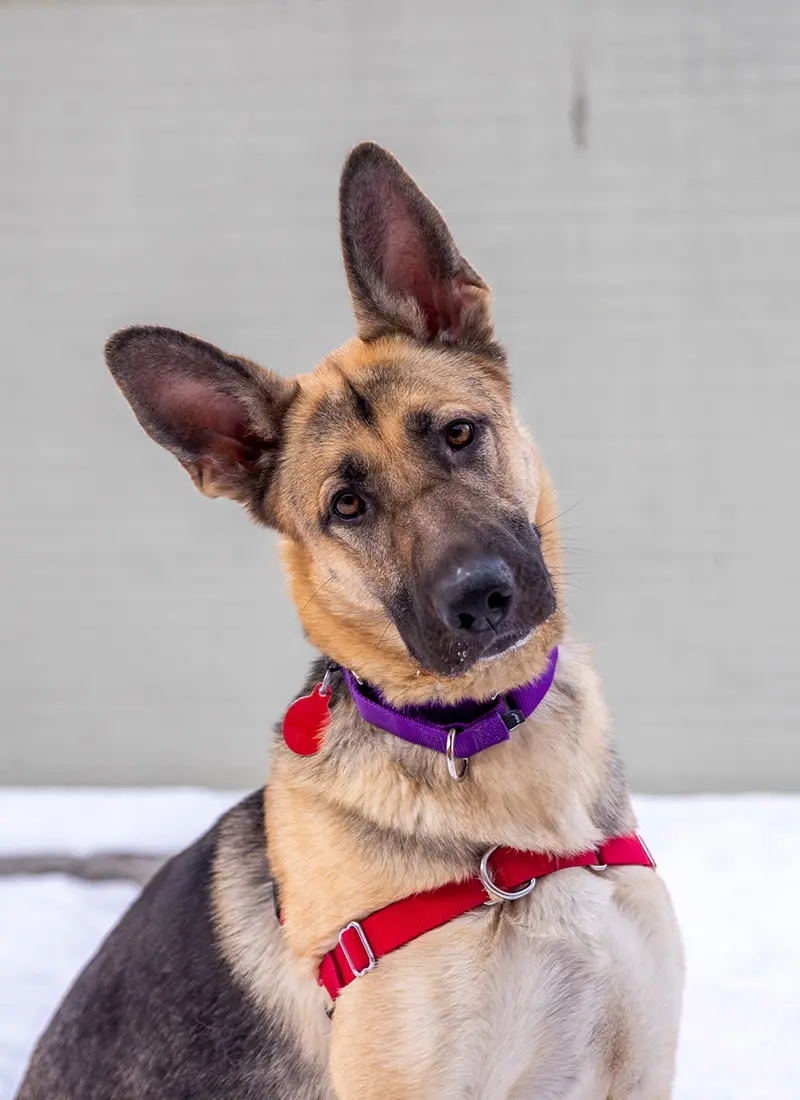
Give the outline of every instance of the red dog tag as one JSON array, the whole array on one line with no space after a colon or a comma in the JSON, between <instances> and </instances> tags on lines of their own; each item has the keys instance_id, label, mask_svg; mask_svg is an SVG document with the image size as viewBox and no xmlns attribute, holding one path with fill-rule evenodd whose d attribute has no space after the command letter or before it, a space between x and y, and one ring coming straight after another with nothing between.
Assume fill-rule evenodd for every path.
<instances>
[{"instance_id":1,"label":"red dog tag","mask_svg":"<svg viewBox=\"0 0 800 1100\"><path fill-rule=\"evenodd\" d=\"M317 683L309 695L303 696L291 704L284 714L282 725L283 736L286 744L294 753L305 756L313 755L319 751L330 719L329 709L331 693L330 687L323 692L323 683Z\"/></svg>"}]
</instances>

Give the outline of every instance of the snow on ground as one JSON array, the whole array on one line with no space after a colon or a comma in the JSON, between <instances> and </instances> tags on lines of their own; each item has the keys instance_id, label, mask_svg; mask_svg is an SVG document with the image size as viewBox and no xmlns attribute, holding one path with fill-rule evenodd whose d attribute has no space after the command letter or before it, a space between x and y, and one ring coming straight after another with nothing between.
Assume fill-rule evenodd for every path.
<instances>
[{"instance_id":1,"label":"snow on ground","mask_svg":"<svg viewBox=\"0 0 800 1100\"><path fill-rule=\"evenodd\" d=\"M7 1100L21 1076L28 1053L67 988L113 924L136 896L136 886L121 883L93 885L57 876L0 878L0 1099Z\"/></svg>"},{"instance_id":2,"label":"snow on ground","mask_svg":"<svg viewBox=\"0 0 800 1100\"><path fill-rule=\"evenodd\" d=\"M169 788L128 790L93 788L0 788L0 855L63 854L83 856L98 852L128 852L161 855L174 853L189 845L242 795L236 793L189 788Z\"/></svg>"},{"instance_id":3,"label":"snow on ground","mask_svg":"<svg viewBox=\"0 0 800 1100\"><path fill-rule=\"evenodd\" d=\"M800 850L800 796L749 795L724 797L641 797L636 800L641 829L671 890L686 941L688 979L675 1100L797 1100L800 1095ZM55 875L0 877L0 1099L10 1100L29 1051L69 983L137 891L128 884L91 885ZM167 854L189 843L238 797L232 793L197 791L0 791L0 855L65 854L119 851Z\"/></svg>"}]
</instances>

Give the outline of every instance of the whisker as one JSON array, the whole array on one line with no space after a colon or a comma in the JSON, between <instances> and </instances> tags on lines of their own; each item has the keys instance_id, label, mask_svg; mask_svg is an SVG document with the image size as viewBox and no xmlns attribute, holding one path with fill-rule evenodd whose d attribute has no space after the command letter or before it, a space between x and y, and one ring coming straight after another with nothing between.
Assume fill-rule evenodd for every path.
<instances>
[{"instance_id":1,"label":"whisker","mask_svg":"<svg viewBox=\"0 0 800 1100\"><path fill-rule=\"evenodd\" d=\"M383 640L391 625L391 619L386 625L374 649L373 653L377 653Z\"/></svg>"},{"instance_id":2,"label":"whisker","mask_svg":"<svg viewBox=\"0 0 800 1100\"><path fill-rule=\"evenodd\" d=\"M312 594L302 607L301 612L306 610L306 609L313 600L334 577L331 573L327 578Z\"/></svg>"},{"instance_id":3,"label":"whisker","mask_svg":"<svg viewBox=\"0 0 800 1100\"><path fill-rule=\"evenodd\" d=\"M561 518L570 512L580 504L583 503L583 497L559 513L543 523L537 526L540 531Z\"/></svg>"}]
</instances>

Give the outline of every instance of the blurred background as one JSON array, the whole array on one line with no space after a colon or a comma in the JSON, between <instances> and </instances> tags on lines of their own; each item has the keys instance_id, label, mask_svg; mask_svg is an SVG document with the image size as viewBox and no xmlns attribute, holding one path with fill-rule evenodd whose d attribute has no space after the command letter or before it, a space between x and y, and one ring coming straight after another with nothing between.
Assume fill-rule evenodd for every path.
<instances>
[{"instance_id":1,"label":"blurred background","mask_svg":"<svg viewBox=\"0 0 800 1100\"><path fill-rule=\"evenodd\" d=\"M280 577L274 537L252 526L234 505L202 499L178 465L143 436L103 366L102 343L115 328L134 322L161 323L192 332L286 374L305 371L353 330L337 236L337 177L348 147L369 137L391 148L446 215L459 245L495 291L497 332L508 348L522 417L531 426L559 489L570 574L569 603L575 632L595 646L632 784L640 792L800 788L797 744L800 583L796 510L800 215L800 11L794 0L644 4L631 0L373 4L367 0L275 0L269 3L0 3L0 357L3 371L0 674L0 784L254 786L266 777L268 730L303 679L309 656Z\"/></svg>"}]
</instances>

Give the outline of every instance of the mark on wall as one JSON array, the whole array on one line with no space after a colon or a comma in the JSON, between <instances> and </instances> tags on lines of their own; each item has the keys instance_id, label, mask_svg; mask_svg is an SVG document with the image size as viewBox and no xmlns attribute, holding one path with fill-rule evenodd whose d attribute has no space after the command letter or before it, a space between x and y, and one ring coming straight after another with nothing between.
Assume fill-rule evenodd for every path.
<instances>
[{"instance_id":1,"label":"mark on wall","mask_svg":"<svg viewBox=\"0 0 800 1100\"><path fill-rule=\"evenodd\" d=\"M589 99L582 68L577 66L574 74L572 95L570 107L570 121L574 143L577 149L584 150L588 147L589 135Z\"/></svg>"}]
</instances>

